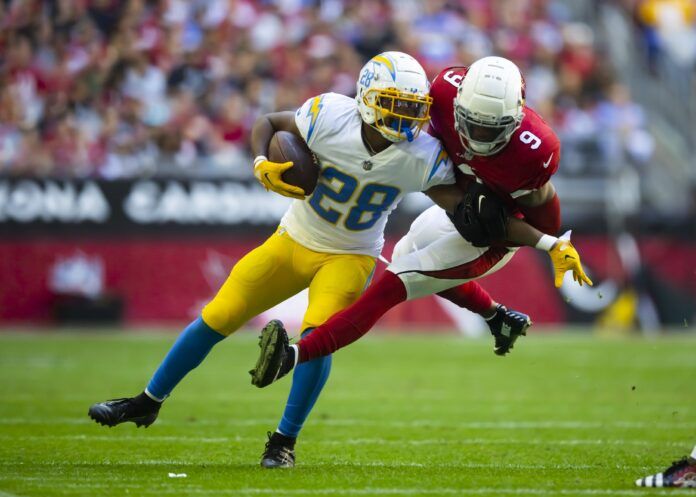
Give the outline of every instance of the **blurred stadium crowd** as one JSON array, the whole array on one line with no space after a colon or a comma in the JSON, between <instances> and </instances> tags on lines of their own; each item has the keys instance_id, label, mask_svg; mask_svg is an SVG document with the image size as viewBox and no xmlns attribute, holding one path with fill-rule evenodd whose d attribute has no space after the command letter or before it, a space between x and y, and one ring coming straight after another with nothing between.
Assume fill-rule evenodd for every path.
<instances>
[{"instance_id":1,"label":"blurred stadium crowd","mask_svg":"<svg viewBox=\"0 0 696 497\"><path fill-rule=\"evenodd\" d=\"M408 0L288 0L266 1L238 0L0 0L0 173L18 175L118 178L139 177L160 173L211 174L246 178L251 172L247 143L252 123L260 113L296 108L308 97L327 90L354 95L356 77L364 61L381 50L396 49L416 55L431 76L448 65L462 65L493 52L515 60L524 71L528 89L528 102L553 124L564 142L563 174L609 171L626 160L639 165L651 159L655 143L646 129L646 113L632 99L626 87L616 82L590 25L575 21L563 2L552 0L431 0L427 2ZM686 34L695 35L691 2L647 0L622 2L643 26L652 57L659 57L662 49L674 50L660 4L676 4L686 20Z\"/></svg>"}]
</instances>

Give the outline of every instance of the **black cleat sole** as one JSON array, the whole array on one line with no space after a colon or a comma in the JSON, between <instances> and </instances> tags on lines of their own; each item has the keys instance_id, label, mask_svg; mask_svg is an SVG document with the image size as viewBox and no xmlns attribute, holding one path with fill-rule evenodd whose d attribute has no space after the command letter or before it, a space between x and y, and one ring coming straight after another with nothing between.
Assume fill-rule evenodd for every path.
<instances>
[{"instance_id":1,"label":"black cleat sole","mask_svg":"<svg viewBox=\"0 0 696 497\"><path fill-rule=\"evenodd\" d=\"M289 341L285 330L282 323L277 320L271 320L263 329L260 337L259 344L261 351L259 358L254 369L250 371L252 378L252 384L260 388L270 385L276 379L282 363L287 353L286 351Z\"/></svg>"},{"instance_id":2,"label":"black cleat sole","mask_svg":"<svg viewBox=\"0 0 696 497\"><path fill-rule=\"evenodd\" d=\"M515 332L512 338L509 343L501 346L500 347L494 346L494 354L503 357L513 349L515 344L517 340L520 336L527 336L527 331L533 324L530 316L526 316L526 320L521 330Z\"/></svg>"}]
</instances>

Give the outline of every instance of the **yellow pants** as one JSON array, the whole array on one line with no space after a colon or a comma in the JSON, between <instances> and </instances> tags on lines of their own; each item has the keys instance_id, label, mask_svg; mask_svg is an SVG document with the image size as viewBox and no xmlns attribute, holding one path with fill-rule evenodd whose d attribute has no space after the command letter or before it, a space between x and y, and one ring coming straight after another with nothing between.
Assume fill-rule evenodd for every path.
<instances>
[{"instance_id":1,"label":"yellow pants","mask_svg":"<svg viewBox=\"0 0 696 497\"><path fill-rule=\"evenodd\" d=\"M309 286L309 302L300 331L320 325L330 317L356 300L365 288L375 267L375 258L365 255L320 253L309 249L294 241L283 229L279 229L260 246L248 253L234 266L229 276L213 300L204 307L201 317L211 328L227 336L238 329L252 318L301 291Z\"/></svg>"}]
</instances>

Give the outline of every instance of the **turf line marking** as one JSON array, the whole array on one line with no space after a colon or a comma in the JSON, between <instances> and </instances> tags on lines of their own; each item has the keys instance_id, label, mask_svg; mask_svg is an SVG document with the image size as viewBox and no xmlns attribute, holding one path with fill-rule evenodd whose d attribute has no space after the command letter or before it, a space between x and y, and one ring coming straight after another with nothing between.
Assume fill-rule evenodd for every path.
<instances>
[{"instance_id":1,"label":"turf line marking","mask_svg":"<svg viewBox=\"0 0 696 497\"><path fill-rule=\"evenodd\" d=\"M21 497L17 494L15 494L0 490L0 497Z\"/></svg>"},{"instance_id":2,"label":"turf line marking","mask_svg":"<svg viewBox=\"0 0 696 497\"><path fill-rule=\"evenodd\" d=\"M353 489L313 489L309 490L297 489L287 490L283 489L281 493L297 494L301 495L308 494L325 495L398 495L429 494L440 495L444 494L457 495L496 495L500 494L517 495L620 495L628 496L646 494L639 490L580 489L573 490L538 489L530 488L457 488L446 487L442 488L377 488ZM278 489L249 488L236 490L228 489L223 493L238 494L278 494ZM207 493L208 489L200 492L196 488L195 493ZM662 491L657 495L667 495L670 493Z\"/></svg>"},{"instance_id":3,"label":"turf line marking","mask_svg":"<svg viewBox=\"0 0 696 497\"><path fill-rule=\"evenodd\" d=\"M354 488L296 489L261 488L217 489L188 486L184 489L162 484L158 486L151 486L148 490L155 490L157 494L174 495L190 494L207 495L276 495L280 493L294 495L412 495L417 494L442 495L599 495L634 496L657 495L687 495L687 492L671 489L651 489L650 493L640 489L575 489L501 488L496 487L482 488L463 488L459 487L423 488L412 487L404 488L380 487ZM114 484L96 484L62 483L62 487L72 489L137 489L142 490L142 485ZM0 491L0 497L19 497L12 494L3 495Z\"/></svg>"},{"instance_id":4,"label":"turf line marking","mask_svg":"<svg viewBox=\"0 0 696 497\"><path fill-rule=\"evenodd\" d=\"M483 469L490 468L518 470L569 470L573 471L582 470L605 470L609 467L613 469L637 471L646 471L646 466L616 465L609 466L602 464L589 465L585 464L516 464L494 463L447 463L427 464L415 462L387 463L376 461L358 462L348 461L306 463L303 467L308 469L315 468L416 468L431 469L432 467L452 469ZM30 465L37 467L73 467L78 466L87 467L104 466L123 467L146 466L175 466L181 468L189 468L189 471L206 471L200 467L207 463L207 460L194 461L188 460L149 460L116 461L104 461L98 460L64 462L66 461L58 461L34 462ZM13 463L0 463L0 467L5 466L13 466ZM23 479L23 476L15 476L11 479ZM248 466L256 468L256 463ZM4 479L0 475L0 480Z\"/></svg>"},{"instance_id":5,"label":"turf line marking","mask_svg":"<svg viewBox=\"0 0 696 497\"><path fill-rule=\"evenodd\" d=\"M281 492L290 494L345 495L398 495L429 494L440 495L444 494L457 495L496 495L500 494L515 495L617 495L629 496L646 494L638 490L619 490L597 489L566 490L522 488L513 489L509 488L446 488L426 488L376 488L354 489L329 489L325 490L315 489L309 491L298 489L288 491L284 490ZM243 494L278 494L278 489L240 489L236 492ZM658 495L668 495L668 492L658 492ZM226 493L235 494L234 490Z\"/></svg>"},{"instance_id":6,"label":"turf line marking","mask_svg":"<svg viewBox=\"0 0 696 497\"><path fill-rule=\"evenodd\" d=\"M489 429L513 430L520 429L592 429L614 427L618 428L655 429L696 428L696 422L650 422L628 421L593 422L581 421L474 421L454 423L428 419L405 421L374 421L367 418L345 418L341 419L316 420L312 423L317 425L334 426L380 426L398 428L410 428L427 427L432 428ZM165 426L257 426L277 423L277 418L264 419L224 420L202 419L191 422L184 421L158 420L158 425ZM34 425L54 424L77 425L90 425L94 423L86 417L82 418L58 417L41 419L17 417L0 419L0 425L15 425L19 424Z\"/></svg>"},{"instance_id":7,"label":"turf line marking","mask_svg":"<svg viewBox=\"0 0 696 497\"><path fill-rule=\"evenodd\" d=\"M387 444L419 446L430 445L514 445L550 445L567 446L600 445L662 446L682 447L684 443L674 442L635 440L617 439L612 440L594 439L558 439L554 440L534 439L491 439L481 438L401 440L378 438L356 438L341 440L318 440L304 439L306 444L337 446L352 445L383 445ZM89 435L46 435L44 436L0 436L0 440L45 441L53 440L74 441L141 442L167 442L217 444L259 442L261 437L205 437L144 435L140 436L129 435L125 436Z\"/></svg>"}]
</instances>

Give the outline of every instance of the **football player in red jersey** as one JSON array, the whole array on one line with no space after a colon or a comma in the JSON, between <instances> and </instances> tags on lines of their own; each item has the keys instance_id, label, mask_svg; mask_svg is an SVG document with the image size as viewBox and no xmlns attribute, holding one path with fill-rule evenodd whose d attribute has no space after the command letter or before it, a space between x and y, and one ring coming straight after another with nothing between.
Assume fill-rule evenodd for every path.
<instances>
[{"instance_id":1,"label":"football player in red jersey","mask_svg":"<svg viewBox=\"0 0 696 497\"><path fill-rule=\"evenodd\" d=\"M555 235L560 228L560 204L550 179L558 168L560 157L560 141L549 125L531 108L524 106L525 84L516 66L506 59L498 57L487 57L473 64L471 68L453 67L445 69L434 79L431 89L432 98L430 134L440 139L455 165L460 184L475 180L482 182L510 207L513 213L546 234ZM506 82L486 89L486 82L493 77L503 78L508 75ZM510 85L519 85L519 90L510 91ZM521 101L516 103L519 94Z\"/></svg>"},{"instance_id":2,"label":"football player in red jersey","mask_svg":"<svg viewBox=\"0 0 696 497\"><path fill-rule=\"evenodd\" d=\"M556 287L560 286L566 271L571 271L575 282L592 284L583 271L579 255L566 235L560 238L553 236L560 228L560 207L550 176L559 168L560 144L554 132L535 112L524 105L524 81L518 67L509 60L498 57L486 57L475 62L471 67L447 68L435 78L431 90L431 131L443 144L458 170L458 183L465 193L454 212L447 213L435 205L424 212L414 221L409 232L397 243L388 270L351 306L335 315L295 345L289 346L286 332L279 321L271 321L262 332L261 354L252 375L252 384L263 387L288 373L295 365L332 352L353 342L365 334L386 311L403 301L446 291L460 291L461 305L466 306L469 292L480 288L473 281L498 270L511 259L519 245L527 245L549 252L554 268Z\"/></svg>"}]
</instances>

